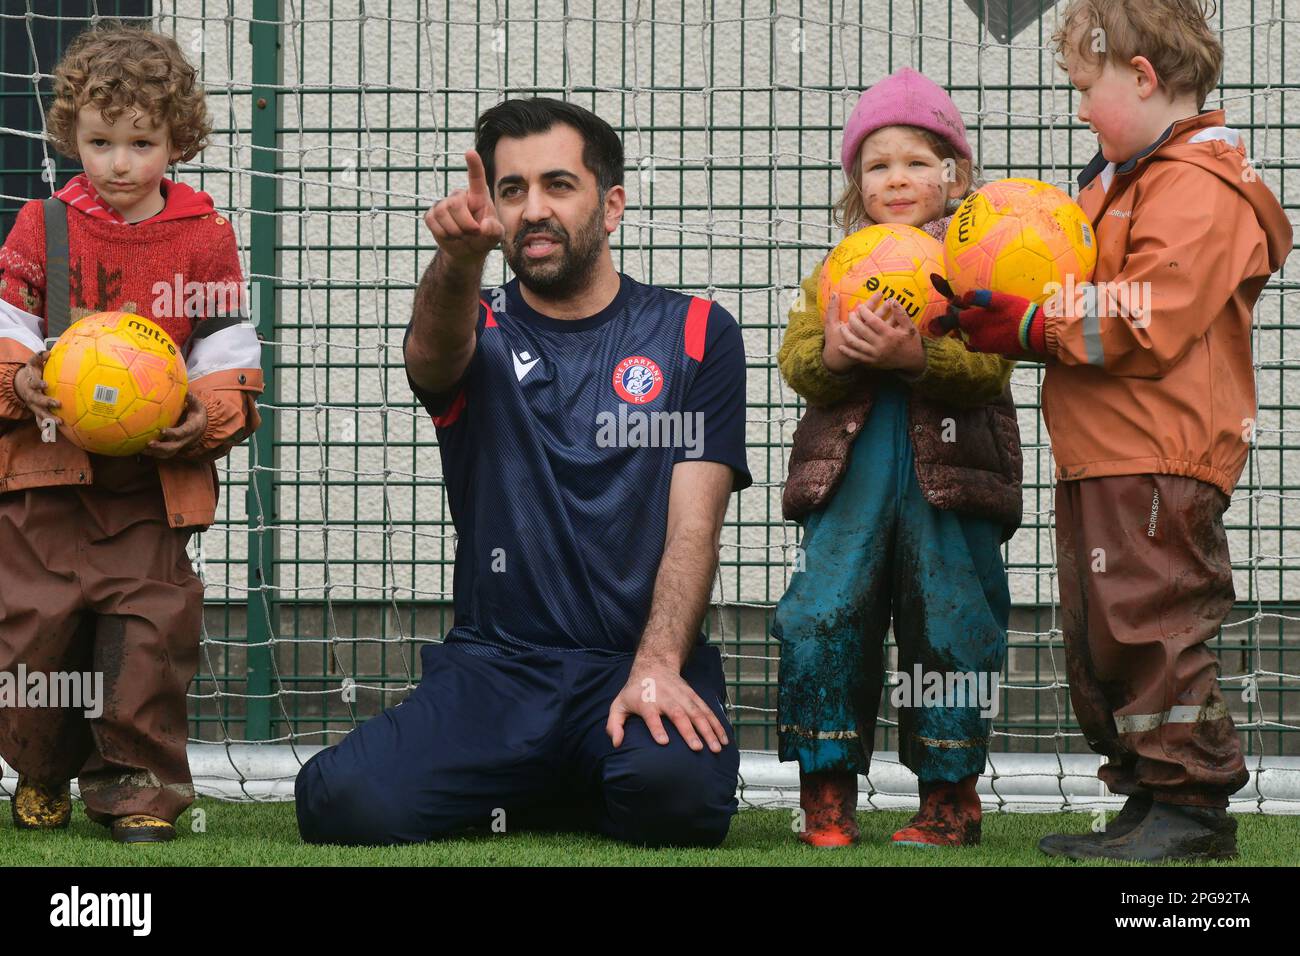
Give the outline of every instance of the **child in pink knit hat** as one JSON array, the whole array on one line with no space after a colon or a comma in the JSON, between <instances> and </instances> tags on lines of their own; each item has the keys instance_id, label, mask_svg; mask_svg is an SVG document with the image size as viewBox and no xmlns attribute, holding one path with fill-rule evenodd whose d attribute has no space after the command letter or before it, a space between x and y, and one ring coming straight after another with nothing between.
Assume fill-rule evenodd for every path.
<instances>
[{"instance_id":1,"label":"child in pink knit hat","mask_svg":"<svg viewBox=\"0 0 1300 956\"><path fill-rule=\"evenodd\" d=\"M803 522L802 561L776 611L771 633L782 643L779 707L780 759L799 761L804 824L800 839L813 846L840 846L856 841L857 774L868 771L883 678L883 640L892 620L898 647L900 684L890 696L898 709L899 759L919 776L920 811L893 839L899 845L954 846L979 842L981 811L975 785L984 768L1011 603L1000 548L1021 521L1021 452L1008 382L1013 362L969 352L957 338L924 338L896 300L873 299L841 320L834 296L823 316L816 307L820 265L804 282L777 359L784 377L809 405L795 434L783 500L784 517ZM972 154L959 111L944 91L916 71L903 68L863 93L846 126L841 157L847 180L834 215L847 234L874 223L907 223L943 240L953 208L974 186ZM937 677L949 688L939 700L922 696L922 685Z\"/></svg>"}]
</instances>

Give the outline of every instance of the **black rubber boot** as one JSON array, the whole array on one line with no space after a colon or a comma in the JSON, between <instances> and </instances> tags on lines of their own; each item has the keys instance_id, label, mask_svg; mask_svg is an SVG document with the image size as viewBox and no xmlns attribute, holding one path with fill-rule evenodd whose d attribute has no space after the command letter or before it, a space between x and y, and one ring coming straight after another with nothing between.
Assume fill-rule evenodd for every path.
<instances>
[{"instance_id":1,"label":"black rubber boot","mask_svg":"<svg viewBox=\"0 0 1300 956\"><path fill-rule=\"evenodd\" d=\"M1079 846L1064 854L1071 859L1092 859L1099 858L1134 861L1233 859L1237 854L1236 835L1237 823L1225 809L1155 802L1142 822L1126 834L1097 843Z\"/></svg>"},{"instance_id":2,"label":"black rubber boot","mask_svg":"<svg viewBox=\"0 0 1300 956\"><path fill-rule=\"evenodd\" d=\"M1125 835L1143 821L1152 805L1152 795L1148 792L1139 792L1129 796L1121 810L1107 825L1105 831L1095 832L1090 830L1082 833L1060 833L1047 835L1037 844L1040 850L1050 856L1061 856L1078 846L1096 844Z\"/></svg>"},{"instance_id":3,"label":"black rubber boot","mask_svg":"<svg viewBox=\"0 0 1300 956\"><path fill-rule=\"evenodd\" d=\"M144 814L133 814L117 818L111 825L111 835L116 842L129 844L166 842L175 838L175 828L170 822Z\"/></svg>"}]
</instances>

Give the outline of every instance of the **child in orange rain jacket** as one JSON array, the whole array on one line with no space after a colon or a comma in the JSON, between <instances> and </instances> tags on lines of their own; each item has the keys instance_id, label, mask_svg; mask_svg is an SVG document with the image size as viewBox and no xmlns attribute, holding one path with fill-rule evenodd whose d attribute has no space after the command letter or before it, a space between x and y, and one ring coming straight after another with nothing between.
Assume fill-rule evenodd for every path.
<instances>
[{"instance_id":1,"label":"child in orange rain jacket","mask_svg":"<svg viewBox=\"0 0 1300 956\"><path fill-rule=\"evenodd\" d=\"M1280 269L1292 247L1292 230L1284 211L1248 161L1240 133L1227 126L1223 110L1201 111L1220 74L1224 54L1197 0L1074 0L1054 41L1081 96L1079 119L1097 131L1101 150L1080 176L1078 201L1096 228L1099 258L1092 286L1056 296L1041 308L1027 300L985 289L954 302L948 322L959 324L972 350L1046 362L1041 404L1057 464L1056 515L1060 592L1071 701L1092 749L1110 758L1098 773L1111 791L1128 796L1124 808L1104 832L1048 835L1039 845L1049 855L1130 860L1224 858L1236 856L1235 822L1227 815L1228 798L1249 780L1240 742L1217 681L1218 660L1206 646L1234 604L1234 589L1223 515L1247 459L1257 407L1250 338L1253 309L1269 276ZM1096 36L1108 38L1104 56L1092 51Z\"/></svg>"}]
</instances>

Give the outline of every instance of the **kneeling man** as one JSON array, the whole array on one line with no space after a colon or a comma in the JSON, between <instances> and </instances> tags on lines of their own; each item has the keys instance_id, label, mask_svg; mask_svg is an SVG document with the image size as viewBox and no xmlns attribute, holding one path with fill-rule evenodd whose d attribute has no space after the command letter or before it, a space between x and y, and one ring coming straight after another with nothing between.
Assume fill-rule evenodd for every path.
<instances>
[{"instance_id":1,"label":"kneeling man","mask_svg":"<svg viewBox=\"0 0 1300 956\"><path fill-rule=\"evenodd\" d=\"M411 387L435 422L457 543L453 590L455 620L443 643L422 648L422 681L410 697L307 761L295 783L299 828L306 841L363 844L417 842L475 826L558 826L594 830L634 843L716 845L724 839L735 808L739 755L723 705L725 689L720 657L699 632L717 566L719 539L728 496L751 483L745 456L745 359L739 325L721 306L635 281L614 269L608 240L624 213L623 145L607 123L577 105L542 98L501 102L478 118L475 150L466 153L470 186L439 202L425 217L439 248L417 291L403 352ZM480 289L484 261L499 242L516 278L500 289Z\"/></svg>"}]
</instances>

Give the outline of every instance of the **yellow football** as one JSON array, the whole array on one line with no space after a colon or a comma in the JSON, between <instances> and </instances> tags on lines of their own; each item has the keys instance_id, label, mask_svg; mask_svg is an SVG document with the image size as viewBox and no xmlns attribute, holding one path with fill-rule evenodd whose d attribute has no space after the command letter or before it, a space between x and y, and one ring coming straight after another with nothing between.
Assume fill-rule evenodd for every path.
<instances>
[{"instance_id":1,"label":"yellow football","mask_svg":"<svg viewBox=\"0 0 1300 956\"><path fill-rule=\"evenodd\" d=\"M944 313L948 301L935 290L930 279L932 273L944 274L942 244L921 230L904 224L876 224L857 231L845 238L829 255L821 270L818 297L819 311L824 314L832 293L838 291L840 298L839 321L846 322L850 311L879 293L886 299L896 299L916 325L924 331L929 328L929 320Z\"/></svg>"},{"instance_id":2,"label":"yellow football","mask_svg":"<svg viewBox=\"0 0 1300 956\"><path fill-rule=\"evenodd\" d=\"M1066 193L1049 184L1032 179L1007 179L990 183L967 197L953 216L944 242L945 277L959 296L982 288L1017 295L1043 305L1069 276L1075 284L1090 282L1097 262L1096 237L1087 215Z\"/></svg>"},{"instance_id":3,"label":"yellow football","mask_svg":"<svg viewBox=\"0 0 1300 956\"><path fill-rule=\"evenodd\" d=\"M172 338L154 322L129 312L104 312L88 316L68 327L51 350L44 370L47 392L61 403L55 413L62 421L59 432L85 451L114 456L126 456L138 453L165 428L175 425L183 408L188 385L186 367Z\"/></svg>"}]
</instances>

